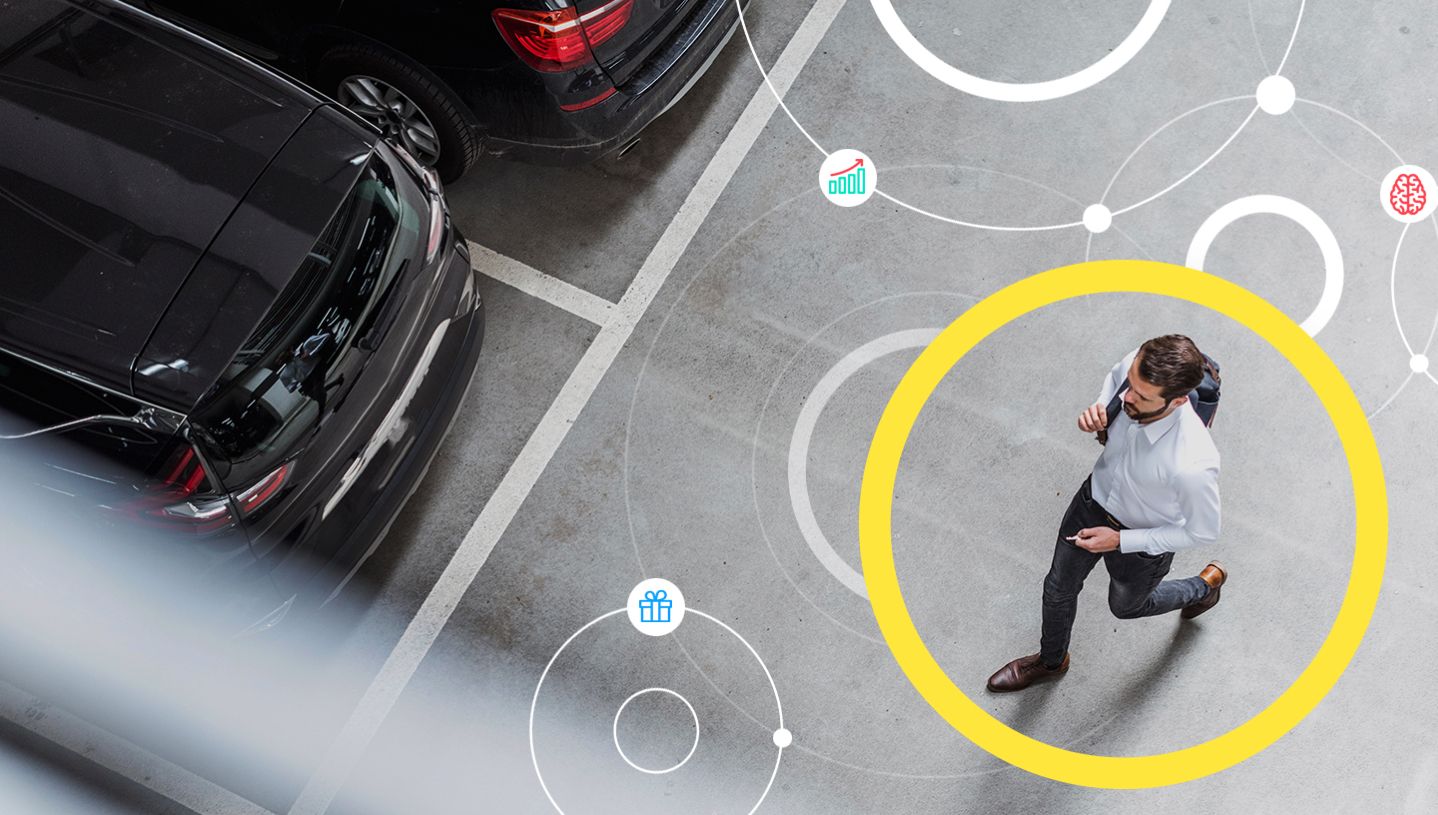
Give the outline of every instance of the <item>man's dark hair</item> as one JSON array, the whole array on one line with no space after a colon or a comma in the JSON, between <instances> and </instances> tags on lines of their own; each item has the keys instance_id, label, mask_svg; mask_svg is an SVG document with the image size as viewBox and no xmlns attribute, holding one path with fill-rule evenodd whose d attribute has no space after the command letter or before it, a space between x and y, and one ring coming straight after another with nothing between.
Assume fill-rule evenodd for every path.
<instances>
[{"instance_id":1,"label":"man's dark hair","mask_svg":"<svg viewBox=\"0 0 1438 815\"><path fill-rule=\"evenodd\" d=\"M1174 334L1153 338L1144 343L1139 349L1137 372L1143 380L1160 388L1160 395L1167 401L1187 395L1203 382L1205 373L1205 359L1192 340L1185 336Z\"/></svg>"}]
</instances>

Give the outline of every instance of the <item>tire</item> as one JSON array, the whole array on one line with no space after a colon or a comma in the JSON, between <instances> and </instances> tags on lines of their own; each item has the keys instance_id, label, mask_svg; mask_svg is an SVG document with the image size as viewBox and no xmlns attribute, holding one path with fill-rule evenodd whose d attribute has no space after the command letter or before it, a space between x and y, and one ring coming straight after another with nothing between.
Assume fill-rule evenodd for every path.
<instances>
[{"instance_id":1,"label":"tire","mask_svg":"<svg viewBox=\"0 0 1438 815\"><path fill-rule=\"evenodd\" d=\"M481 142L460 111L461 104L424 71L384 50L365 44L345 44L330 50L320 60L317 77L322 89L350 110L378 127L390 141L401 144L422 163L434 168L444 183L457 181L483 152Z\"/></svg>"}]
</instances>

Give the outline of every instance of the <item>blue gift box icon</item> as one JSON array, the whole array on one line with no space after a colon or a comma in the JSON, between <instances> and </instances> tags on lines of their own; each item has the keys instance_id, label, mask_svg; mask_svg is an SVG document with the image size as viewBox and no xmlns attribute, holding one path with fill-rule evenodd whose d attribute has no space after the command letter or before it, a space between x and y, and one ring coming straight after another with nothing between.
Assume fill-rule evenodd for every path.
<instances>
[{"instance_id":1,"label":"blue gift box icon","mask_svg":"<svg viewBox=\"0 0 1438 815\"><path fill-rule=\"evenodd\" d=\"M664 589L647 591L639 603L640 617L640 623L667 623L671 622L672 601L666 599L667 593Z\"/></svg>"}]
</instances>

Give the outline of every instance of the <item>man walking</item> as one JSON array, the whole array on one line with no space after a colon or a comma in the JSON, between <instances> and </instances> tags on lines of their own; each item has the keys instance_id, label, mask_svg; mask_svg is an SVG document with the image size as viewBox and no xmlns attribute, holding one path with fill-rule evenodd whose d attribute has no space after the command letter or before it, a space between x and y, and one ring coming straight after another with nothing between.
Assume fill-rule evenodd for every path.
<instances>
[{"instance_id":1,"label":"man walking","mask_svg":"<svg viewBox=\"0 0 1438 815\"><path fill-rule=\"evenodd\" d=\"M1069 667L1068 645L1082 583L1100 559L1110 575L1109 606L1116 618L1131 619L1181 610L1182 617L1193 618L1217 604L1227 573L1219 561L1211 561L1198 576L1165 581L1175 551L1211 544L1219 534L1220 506L1218 486L1219 456L1203 421L1189 405L1188 394L1204 380L1205 359L1191 340L1179 334L1152 338L1118 363L1107 378L1096 402L1080 414L1078 425L1083 432L1108 432L1105 447L1093 469L1072 500L1060 526L1050 569L1043 583L1043 622L1039 653L1013 660L989 678L988 689L997 692L1018 691L1038 680L1063 674ZM1122 390L1122 413L1109 418L1105 405Z\"/></svg>"}]
</instances>

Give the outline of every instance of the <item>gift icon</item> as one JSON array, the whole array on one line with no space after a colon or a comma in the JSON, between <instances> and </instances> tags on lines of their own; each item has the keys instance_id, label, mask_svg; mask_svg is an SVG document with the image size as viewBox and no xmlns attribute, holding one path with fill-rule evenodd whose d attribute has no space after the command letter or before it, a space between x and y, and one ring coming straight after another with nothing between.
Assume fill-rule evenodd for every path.
<instances>
[{"instance_id":1,"label":"gift icon","mask_svg":"<svg viewBox=\"0 0 1438 815\"><path fill-rule=\"evenodd\" d=\"M671 623L671 611L673 604L667 597L667 593L664 589L645 591L644 596L639 602L640 623Z\"/></svg>"}]
</instances>

